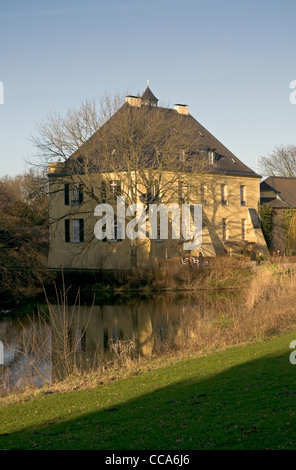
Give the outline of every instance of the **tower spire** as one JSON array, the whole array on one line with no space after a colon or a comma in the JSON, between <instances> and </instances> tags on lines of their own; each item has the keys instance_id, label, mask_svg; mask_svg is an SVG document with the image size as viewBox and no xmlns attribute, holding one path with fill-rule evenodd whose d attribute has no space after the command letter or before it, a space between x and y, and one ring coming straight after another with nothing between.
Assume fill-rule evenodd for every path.
<instances>
[{"instance_id":1,"label":"tower spire","mask_svg":"<svg viewBox=\"0 0 296 470\"><path fill-rule=\"evenodd\" d=\"M142 106L145 105L156 107L157 105L158 100L154 95L150 89L149 86L149 80L147 80L147 87L141 98L141 104Z\"/></svg>"}]
</instances>

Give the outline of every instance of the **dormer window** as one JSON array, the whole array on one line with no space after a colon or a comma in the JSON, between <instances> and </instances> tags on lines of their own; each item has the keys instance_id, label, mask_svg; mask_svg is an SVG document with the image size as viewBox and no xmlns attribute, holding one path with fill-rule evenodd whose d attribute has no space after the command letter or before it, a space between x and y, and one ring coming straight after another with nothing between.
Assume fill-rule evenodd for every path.
<instances>
[{"instance_id":1,"label":"dormer window","mask_svg":"<svg viewBox=\"0 0 296 470\"><path fill-rule=\"evenodd\" d=\"M210 150L208 152L208 160L209 164L213 164L214 163L215 153L214 151Z\"/></svg>"},{"instance_id":2,"label":"dormer window","mask_svg":"<svg viewBox=\"0 0 296 470\"><path fill-rule=\"evenodd\" d=\"M181 150L179 156L179 161L184 162L185 162L185 150Z\"/></svg>"}]
</instances>

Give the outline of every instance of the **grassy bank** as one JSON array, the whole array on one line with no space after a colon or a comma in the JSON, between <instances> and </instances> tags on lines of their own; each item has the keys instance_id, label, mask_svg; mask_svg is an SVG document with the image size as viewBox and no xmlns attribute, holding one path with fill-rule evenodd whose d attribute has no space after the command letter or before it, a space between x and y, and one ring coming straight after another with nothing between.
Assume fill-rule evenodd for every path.
<instances>
[{"instance_id":1,"label":"grassy bank","mask_svg":"<svg viewBox=\"0 0 296 470\"><path fill-rule=\"evenodd\" d=\"M295 367L289 363L290 343L296 336L296 330L268 341L228 349L200 357L160 359L151 369L148 363L135 375L90 388L65 393L52 393L51 389L43 389L31 397L24 395L22 399L3 399L0 408L0 449L158 449L164 450L193 449L294 449L296 445L295 418L296 414L295 395Z\"/></svg>"}]
</instances>

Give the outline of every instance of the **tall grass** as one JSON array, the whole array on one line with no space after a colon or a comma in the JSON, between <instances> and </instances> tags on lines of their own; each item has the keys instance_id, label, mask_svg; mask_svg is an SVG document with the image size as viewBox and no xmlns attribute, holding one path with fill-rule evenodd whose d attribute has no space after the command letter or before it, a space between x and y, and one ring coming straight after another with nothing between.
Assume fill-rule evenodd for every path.
<instances>
[{"instance_id":1,"label":"tall grass","mask_svg":"<svg viewBox=\"0 0 296 470\"><path fill-rule=\"evenodd\" d=\"M278 266L269 265L258 267L251 277L244 272L240 275L249 280L245 287L235 298L226 296L222 302L212 298L210 309L204 310L203 301L199 292L195 291L196 301L189 305L180 303L181 314L176 318L168 313L164 330L154 329L152 333L153 347L149 361L162 356L204 353L208 353L228 346L260 340L296 327L296 272L288 270L284 271ZM146 358L141 356L138 345L129 339L120 338L115 341L109 338L108 348L102 349L102 345L95 345L90 358L89 350L87 356L83 350L83 340L84 334L90 326L90 318L93 312L81 306L79 291L75 303L68 305L67 292L64 286L61 292L56 291L57 301L53 306L47 298L47 310L40 313L39 321L31 321L23 337L23 342L18 351L26 359L27 369L23 366L28 384L36 383L36 375L45 384L47 380L43 373L42 365L47 355L51 356L51 379L57 382L80 377L80 384L97 384L109 377L113 379L128 373L140 370ZM223 263L217 263L215 270L207 279L216 280L220 271L226 284L231 277L231 263L223 267ZM8 381L9 370L1 375L3 393L9 391ZM84 328L77 329L78 324Z\"/></svg>"},{"instance_id":2,"label":"tall grass","mask_svg":"<svg viewBox=\"0 0 296 470\"><path fill-rule=\"evenodd\" d=\"M245 262L243 259L236 258L218 257L204 260L209 264L201 266L187 264L181 265L178 259L159 260L152 268L138 268L119 272L115 274L115 280L118 285L123 285L125 290L132 288L141 288L146 287L155 290L181 290L201 288L234 288L241 287L252 275L254 264Z\"/></svg>"},{"instance_id":3,"label":"tall grass","mask_svg":"<svg viewBox=\"0 0 296 470\"><path fill-rule=\"evenodd\" d=\"M296 272L279 273L277 269L269 266L260 268L244 290L242 299L236 302L230 299L217 305L215 318L202 318L196 313L194 308L189 308L180 320L177 340L173 341L174 349L183 352L209 351L226 346L264 339L272 335L283 332L296 326ZM168 342L168 350L172 350L172 337Z\"/></svg>"}]
</instances>

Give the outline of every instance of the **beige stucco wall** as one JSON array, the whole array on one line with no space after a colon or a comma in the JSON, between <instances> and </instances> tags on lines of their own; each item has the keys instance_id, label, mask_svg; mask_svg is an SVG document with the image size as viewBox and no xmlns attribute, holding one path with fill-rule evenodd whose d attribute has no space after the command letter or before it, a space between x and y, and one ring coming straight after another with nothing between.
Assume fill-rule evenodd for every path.
<instances>
[{"instance_id":1,"label":"beige stucco wall","mask_svg":"<svg viewBox=\"0 0 296 470\"><path fill-rule=\"evenodd\" d=\"M156 258L177 257L182 256L182 243L178 241L137 240L133 249L131 241L127 238L120 242L107 241L103 243L94 237L94 224L99 220L94 215L94 210L100 199L100 174L92 174L88 175L75 175L71 178L59 177L50 177L50 239L49 268L88 269L127 269L131 268L132 251L137 250L137 266L148 266L154 263ZM222 234L222 219L227 219L228 241L242 241L241 220L246 219L246 240L259 244L261 252L267 252L267 248L260 228L254 230L248 208L257 209L259 200L259 178L254 178L219 174L215 175L206 175L191 175L189 184L193 187L195 181L197 188L202 182L206 186L204 203L202 204L204 219L202 234L202 251L205 256L215 256L224 254ZM84 242L78 243L65 243L64 218L77 219L84 218ZM78 206L64 205L64 185L66 181L75 182L82 182L84 186L84 202ZM221 184L227 184L227 205L221 205ZM246 205L242 207L240 199L240 185L246 186ZM190 196L190 204L201 203L200 198L194 190ZM93 187L92 197L86 193ZM186 174L182 179L186 183ZM107 178L105 173L101 179ZM108 175L108 179L112 179L112 175ZM174 193L178 194L175 186ZM176 186L177 182L171 185ZM119 178L114 176L115 180Z\"/></svg>"}]
</instances>

